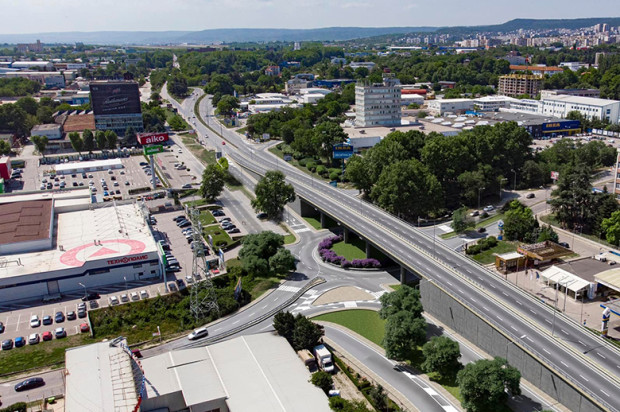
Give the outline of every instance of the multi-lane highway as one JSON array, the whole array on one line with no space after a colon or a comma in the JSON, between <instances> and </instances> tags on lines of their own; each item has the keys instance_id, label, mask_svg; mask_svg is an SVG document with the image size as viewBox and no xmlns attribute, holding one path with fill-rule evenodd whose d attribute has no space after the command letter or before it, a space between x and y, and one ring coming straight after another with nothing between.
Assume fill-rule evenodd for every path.
<instances>
[{"instance_id":1,"label":"multi-lane highway","mask_svg":"<svg viewBox=\"0 0 620 412\"><path fill-rule=\"evenodd\" d=\"M609 409L620 410L620 388L618 384L620 368L620 352L573 321L560 315L554 317L551 309L475 263L457 254L420 232L413 226L357 198L316 180L248 143L235 132L225 129L219 130L229 144L222 147L226 154L240 166L259 174L276 169L283 171L300 196L331 215L394 257L396 261L415 270L450 292L515 340L518 345L525 347L546 361L554 369ZM220 144L218 136L204 128L203 132ZM206 118L213 113L207 102L207 113L202 113Z\"/></svg>"}]
</instances>

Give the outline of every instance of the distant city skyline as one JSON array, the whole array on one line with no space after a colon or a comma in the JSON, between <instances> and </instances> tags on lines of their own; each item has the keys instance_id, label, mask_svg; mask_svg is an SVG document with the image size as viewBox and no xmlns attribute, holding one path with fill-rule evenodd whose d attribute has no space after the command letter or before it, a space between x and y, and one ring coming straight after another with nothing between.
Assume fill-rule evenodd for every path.
<instances>
[{"instance_id":1,"label":"distant city skyline","mask_svg":"<svg viewBox=\"0 0 620 412\"><path fill-rule=\"evenodd\" d=\"M7 34L83 31L152 31L183 30L194 31L221 28L292 28L302 29L328 27L463 26L500 24L516 18L553 19L565 19L610 16L620 16L620 2L616 0L596 0L586 3L575 0L522 0L518 2L507 0L478 0L467 2L460 0L443 0L440 7L437 2L413 0L345 0L341 1L319 0L166 0L99 0L95 2L79 3L56 0L6 0L2 6L3 22L0 33Z\"/></svg>"}]
</instances>

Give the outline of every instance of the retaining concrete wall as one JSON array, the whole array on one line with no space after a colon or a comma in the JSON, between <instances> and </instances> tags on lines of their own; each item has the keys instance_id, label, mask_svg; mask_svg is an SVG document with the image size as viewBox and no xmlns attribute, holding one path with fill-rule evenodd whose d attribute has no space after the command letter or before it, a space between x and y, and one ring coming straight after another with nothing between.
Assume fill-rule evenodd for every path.
<instances>
[{"instance_id":1,"label":"retaining concrete wall","mask_svg":"<svg viewBox=\"0 0 620 412\"><path fill-rule=\"evenodd\" d=\"M606 410L599 407L585 395L557 374L545 366L532 354L519 346L481 318L472 311L441 288L430 282L423 281L420 285L421 297L424 309L449 327L454 330L489 354L506 358L508 362L519 370L524 378L568 408L576 412L592 412Z\"/></svg>"}]
</instances>

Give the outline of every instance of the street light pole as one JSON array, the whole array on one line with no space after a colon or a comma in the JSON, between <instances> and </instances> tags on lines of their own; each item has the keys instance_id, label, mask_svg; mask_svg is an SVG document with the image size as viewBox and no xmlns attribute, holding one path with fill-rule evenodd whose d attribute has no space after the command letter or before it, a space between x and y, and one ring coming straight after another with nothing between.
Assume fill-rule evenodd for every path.
<instances>
[{"instance_id":1,"label":"street light pole","mask_svg":"<svg viewBox=\"0 0 620 412\"><path fill-rule=\"evenodd\" d=\"M517 173L515 169L511 169L511 170L514 174L514 178L513 191L517 190L516 189L516 181Z\"/></svg>"},{"instance_id":2,"label":"street light pole","mask_svg":"<svg viewBox=\"0 0 620 412\"><path fill-rule=\"evenodd\" d=\"M124 277L125 285L126 293L128 289L127 284L127 280L125 275Z\"/></svg>"},{"instance_id":3,"label":"street light pole","mask_svg":"<svg viewBox=\"0 0 620 412\"><path fill-rule=\"evenodd\" d=\"M485 189L485 187L480 187L482 188L478 188L478 209L480 209L480 195L481 191Z\"/></svg>"},{"instance_id":4,"label":"street light pole","mask_svg":"<svg viewBox=\"0 0 620 412\"><path fill-rule=\"evenodd\" d=\"M84 291L85 295L83 296L87 296L88 294L87 295L87 290L86 286L82 283L77 283L81 286L84 287Z\"/></svg>"}]
</instances>

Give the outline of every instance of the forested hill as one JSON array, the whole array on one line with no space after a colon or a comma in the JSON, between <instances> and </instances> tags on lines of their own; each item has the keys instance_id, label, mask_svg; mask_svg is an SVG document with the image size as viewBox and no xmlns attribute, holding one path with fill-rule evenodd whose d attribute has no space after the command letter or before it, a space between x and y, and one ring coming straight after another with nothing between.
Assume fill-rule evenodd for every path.
<instances>
[{"instance_id":1,"label":"forested hill","mask_svg":"<svg viewBox=\"0 0 620 412\"><path fill-rule=\"evenodd\" d=\"M600 17L596 18L562 19L514 19L502 24L497 25L479 26L461 26L440 28L438 31L442 33L463 33L486 32L500 32L504 33L511 32L521 29L526 30L543 30L566 29L576 29L593 26L600 23L606 23L612 26L620 26L620 17Z\"/></svg>"}]
</instances>

